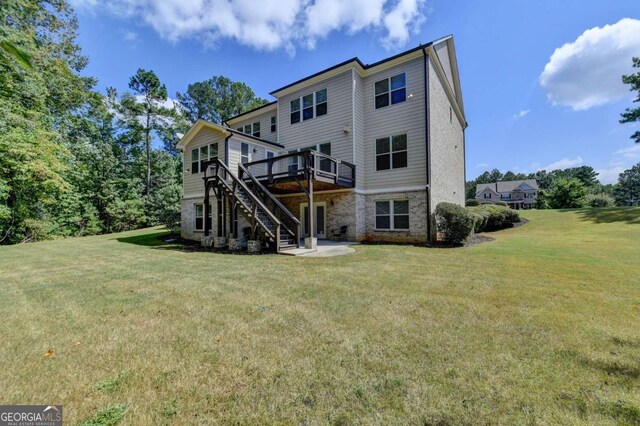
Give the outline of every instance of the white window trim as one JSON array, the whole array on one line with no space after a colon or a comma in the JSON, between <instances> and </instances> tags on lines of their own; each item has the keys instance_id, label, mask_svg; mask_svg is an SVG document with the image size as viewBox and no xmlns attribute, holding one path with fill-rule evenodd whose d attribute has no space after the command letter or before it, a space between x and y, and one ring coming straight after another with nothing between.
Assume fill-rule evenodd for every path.
<instances>
[{"instance_id":1,"label":"white window trim","mask_svg":"<svg viewBox=\"0 0 640 426\"><path fill-rule=\"evenodd\" d=\"M409 142L408 133L406 132L404 133L400 133L389 136L376 138L374 140L374 156L375 172L387 172L395 170L406 169L409 167L409 153L408 155ZM407 165L402 167L394 168L393 165L393 153L407 152ZM393 136L400 136L405 135L407 142L407 146L405 150L393 151ZM385 154L377 154L377 139L388 138L390 151ZM380 155L389 155L390 159L390 168L386 169L377 169L377 157Z\"/></svg>"},{"instance_id":2,"label":"white window trim","mask_svg":"<svg viewBox=\"0 0 640 426\"><path fill-rule=\"evenodd\" d=\"M409 232L411 223L410 214L409 199L400 198L398 199L379 199L374 201L374 231L385 232ZM390 211L389 215L390 219L390 228L387 229L383 228L377 228L377 220L378 215L376 211L376 204L379 202L390 202ZM409 222L409 228L395 228L395 209L394 202L401 202L403 201L407 201L409 210L407 214L402 214L398 216L408 216ZM379 216L385 216L384 214Z\"/></svg>"},{"instance_id":3,"label":"white window trim","mask_svg":"<svg viewBox=\"0 0 640 426\"><path fill-rule=\"evenodd\" d=\"M198 174L203 173L203 170L200 170L200 166L203 161L208 161L212 159L211 152L212 148L215 144L218 155L214 157L219 157L220 152L218 142L208 144L199 146L191 149L190 152L190 168L189 170L190 174ZM198 172L194 173L192 168L195 161L193 159L193 151L198 151ZM207 158L203 160L200 156L200 149L205 146L207 147Z\"/></svg>"},{"instance_id":4,"label":"white window trim","mask_svg":"<svg viewBox=\"0 0 640 426\"><path fill-rule=\"evenodd\" d=\"M374 81L373 86L373 107L374 111L378 110L382 110L389 107L407 102L408 98L407 91L408 82L407 84L407 75L406 71L402 71L402 72ZM405 87L404 85L405 93L405 100L396 104L392 104L391 95L392 90L391 87L391 78L402 74L406 75L405 76ZM388 89L387 93L389 102L385 107L376 108L376 96L380 96L375 94L375 84L378 82L385 80L385 78L388 82ZM398 88L394 90L399 90Z\"/></svg>"},{"instance_id":5,"label":"white window trim","mask_svg":"<svg viewBox=\"0 0 640 426\"><path fill-rule=\"evenodd\" d=\"M317 99L317 93L323 91L323 90L327 92L326 99L323 103L327 103L327 112L323 115L321 117L329 115L328 104L328 91L327 87L322 89L316 90L301 96L297 98L294 98L289 101L289 119L290 125L293 125L305 122L313 119L318 118L316 108L318 104ZM304 105L303 98L308 96L311 95L313 100L312 108L313 112L313 116L305 121L304 116ZM300 117L299 121L295 123L291 123L291 114L296 112L300 112ZM299 102L299 109L294 112L291 108L291 103L297 99Z\"/></svg>"},{"instance_id":6,"label":"white window trim","mask_svg":"<svg viewBox=\"0 0 640 426\"><path fill-rule=\"evenodd\" d=\"M270 129L271 133L273 133L277 132L277 116L273 116L271 117L270 118Z\"/></svg>"},{"instance_id":7,"label":"white window trim","mask_svg":"<svg viewBox=\"0 0 640 426\"><path fill-rule=\"evenodd\" d=\"M251 160L252 146L250 143L245 142L241 142L240 149L240 163L243 164L246 162L243 162L242 160L243 156L242 151L242 146L245 145L247 146L247 153L246 157L247 159L246 163L247 163L252 161Z\"/></svg>"}]
</instances>

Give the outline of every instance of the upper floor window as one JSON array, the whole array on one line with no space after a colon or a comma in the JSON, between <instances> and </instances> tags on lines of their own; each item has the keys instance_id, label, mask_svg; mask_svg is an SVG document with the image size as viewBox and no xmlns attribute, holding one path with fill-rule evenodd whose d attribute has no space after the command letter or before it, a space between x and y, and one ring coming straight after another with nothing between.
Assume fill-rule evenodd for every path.
<instances>
[{"instance_id":1,"label":"upper floor window","mask_svg":"<svg viewBox=\"0 0 640 426\"><path fill-rule=\"evenodd\" d=\"M375 228L381 230L409 230L409 204L408 200L386 200L384 201L375 201Z\"/></svg>"},{"instance_id":2,"label":"upper floor window","mask_svg":"<svg viewBox=\"0 0 640 426\"><path fill-rule=\"evenodd\" d=\"M251 135L256 137L260 137L260 121L249 124L237 128L236 130L237 130L246 134Z\"/></svg>"},{"instance_id":3,"label":"upper floor window","mask_svg":"<svg viewBox=\"0 0 640 426\"><path fill-rule=\"evenodd\" d=\"M402 73L376 82L375 83L375 108L377 109L406 101L406 73Z\"/></svg>"},{"instance_id":4,"label":"upper floor window","mask_svg":"<svg viewBox=\"0 0 640 426\"><path fill-rule=\"evenodd\" d=\"M402 134L389 137L376 139L376 169L377 171L401 168L407 167L408 160L407 143L407 134Z\"/></svg>"},{"instance_id":5,"label":"upper floor window","mask_svg":"<svg viewBox=\"0 0 640 426\"><path fill-rule=\"evenodd\" d=\"M277 128L276 116L272 116L270 120L270 129L272 133L276 132Z\"/></svg>"},{"instance_id":6,"label":"upper floor window","mask_svg":"<svg viewBox=\"0 0 640 426\"><path fill-rule=\"evenodd\" d=\"M323 89L321 90L290 101L290 123L293 124L311 119L315 117L326 115L328 111L327 102L327 89Z\"/></svg>"},{"instance_id":7,"label":"upper floor window","mask_svg":"<svg viewBox=\"0 0 640 426\"><path fill-rule=\"evenodd\" d=\"M245 143L241 143L241 157L240 159L242 164L247 163L250 161L249 156L249 144Z\"/></svg>"},{"instance_id":8,"label":"upper floor window","mask_svg":"<svg viewBox=\"0 0 640 426\"><path fill-rule=\"evenodd\" d=\"M216 159L218 156L218 143L214 143L197 148L191 150L191 173L196 174L204 171L204 162L210 160Z\"/></svg>"},{"instance_id":9,"label":"upper floor window","mask_svg":"<svg viewBox=\"0 0 640 426\"><path fill-rule=\"evenodd\" d=\"M484 198L487 199L491 199L492 197L491 193L487 193L489 192L485 193L484 194Z\"/></svg>"}]
</instances>

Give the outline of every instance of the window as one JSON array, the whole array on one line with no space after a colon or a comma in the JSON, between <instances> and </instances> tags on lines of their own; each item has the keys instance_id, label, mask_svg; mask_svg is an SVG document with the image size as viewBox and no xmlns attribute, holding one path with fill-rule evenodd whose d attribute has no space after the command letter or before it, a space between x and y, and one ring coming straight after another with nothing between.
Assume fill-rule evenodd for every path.
<instances>
[{"instance_id":1,"label":"window","mask_svg":"<svg viewBox=\"0 0 640 426\"><path fill-rule=\"evenodd\" d=\"M245 143L241 143L241 163L247 163L250 161L249 156L249 144Z\"/></svg>"},{"instance_id":2,"label":"window","mask_svg":"<svg viewBox=\"0 0 640 426\"><path fill-rule=\"evenodd\" d=\"M290 122L293 124L325 115L328 113L327 88L314 92L300 98L292 100L290 103ZM275 120L272 121L272 126L275 126Z\"/></svg>"},{"instance_id":3,"label":"window","mask_svg":"<svg viewBox=\"0 0 640 426\"><path fill-rule=\"evenodd\" d=\"M401 168L407 167L408 162L407 149L407 138L406 134L402 134L384 138L376 139L376 169L377 171Z\"/></svg>"},{"instance_id":4,"label":"window","mask_svg":"<svg viewBox=\"0 0 640 426\"><path fill-rule=\"evenodd\" d=\"M314 116L313 105L314 105L313 100L313 94L308 94L310 95L307 95L302 98L303 110L303 120L305 120L312 119Z\"/></svg>"},{"instance_id":5,"label":"window","mask_svg":"<svg viewBox=\"0 0 640 426\"><path fill-rule=\"evenodd\" d=\"M251 135L251 124L250 124L243 126L243 133Z\"/></svg>"},{"instance_id":6,"label":"window","mask_svg":"<svg viewBox=\"0 0 640 426\"><path fill-rule=\"evenodd\" d=\"M316 107L315 105L316 113L316 117L322 116L327 114L327 89L323 89L315 93L315 97Z\"/></svg>"},{"instance_id":7,"label":"window","mask_svg":"<svg viewBox=\"0 0 640 426\"><path fill-rule=\"evenodd\" d=\"M276 121L276 116L272 116L270 120L270 124L271 130L272 133L276 132L277 128Z\"/></svg>"},{"instance_id":8,"label":"window","mask_svg":"<svg viewBox=\"0 0 640 426\"><path fill-rule=\"evenodd\" d=\"M252 135L255 137L260 137L260 122L256 122L252 124Z\"/></svg>"},{"instance_id":9,"label":"window","mask_svg":"<svg viewBox=\"0 0 640 426\"><path fill-rule=\"evenodd\" d=\"M195 204L195 231L204 231L204 204ZM212 229L212 210L210 205L209 211L209 215L208 219L209 221L209 229Z\"/></svg>"},{"instance_id":10,"label":"window","mask_svg":"<svg viewBox=\"0 0 640 426\"><path fill-rule=\"evenodd\" d=\"M290 120L291 124L294 124L300 122L300 99L295 99L290 102Z\"/></svg>"},{"instance_id":11,"label":"window","mask_svg":"<svg viewBox=\"0 0 640 426\"><path fill-rule=\"evenodd\" d=\"M491 193L484 193L483 196L484 194L484 199L491 199Z\"/></svg>"},{"instance_id":12,"label":"window","mask_svg":"<svg viewBox=\"0 0 640 426\"><path fill-rule=\"evenodd\" d=\"M216 159L218 156L218 144L214 143L197 148L191 150L191 173L196 174L205 171L204 163L207 161Z\"/></svg>"},{"instance_id":13,"label":"window","mask_svg":"<svg viewBox=\"0 0 640 426\"><path fill-rule=\"evenodd\" d=\"M397 75L375 82L375 108L377 109L406 101L406 73L402 73Z\"/></svg>"},{"instance_id":14,"label":"window","mask_svg":"<svg viewBox=\"0 0 640 426\"><path fill-rule=\"evenodd\" d=\"M408 200L387 200L385 201L375 201L375 228L381 230L409 230L409 204Z\"/></svg>"}]
</instances>

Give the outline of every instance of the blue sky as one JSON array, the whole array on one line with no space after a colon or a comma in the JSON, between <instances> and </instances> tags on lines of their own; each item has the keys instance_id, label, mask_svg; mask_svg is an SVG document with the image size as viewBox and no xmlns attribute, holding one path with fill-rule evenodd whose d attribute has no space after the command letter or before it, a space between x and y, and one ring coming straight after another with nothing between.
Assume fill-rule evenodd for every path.
<instances>
[{"instance_id":1,"label":"blue sky","mask_svg":"<svg viewBox=\"0 0 640 426\"><path fill-rule=\"evenodd\" d=\"M98 78L100 91L109 85L125 91L129 77L140 67L155 70L173 97L190 83L220 74L249 84L259 96L269 99L269 91L357 55L367 64L447 34L455 36L467 122L467 174L470 179L491 168L526 172L588 164L599 170L603 182L615 181L619 172L640 161L640 147L628 139L635 126L618 124L619 115L633 98L620 83L620 74L631 72L631 55L640 56L640 6L636 0L554 0L522 1L506 0L478 2L455 0L313 0L135 0L72 0L81 21L79 42L90 61L85 73Z\"/></svg>"}]
</instances>

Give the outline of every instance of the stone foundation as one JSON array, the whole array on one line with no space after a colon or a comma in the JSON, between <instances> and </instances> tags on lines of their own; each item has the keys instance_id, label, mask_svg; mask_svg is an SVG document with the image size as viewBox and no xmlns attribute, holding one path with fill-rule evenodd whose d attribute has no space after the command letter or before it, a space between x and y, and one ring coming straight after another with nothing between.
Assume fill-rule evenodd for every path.
<instances>
[{"instance_id":1,"label":"stone foundation","mask_svg":"<svg viewBox=\"0 0 640 426\"><path fill-rule=\"evenodd\" d=\"M363 240L368 241L372 241L406 243L424 243L428 241L427 222L429 216L427 208L427 202L426 191L412 191L364 195L364 202L365 234ZM375 229L375 201L394 200L409 200L409 230L379 230Z\"/></svg>"},{"instance_id":2,"label":"stone foundation","mask_svg":"<svg viewBox=\"0 0 640 426\"><path fill-rule=\"evenodd\" d=\"M213 244L215 249L216 248L222 248L226 246L226 238L224 237L214 237Z\"/></svg>"},{"instance_id":3,"label":"stone foundation","mask_svg":"<svg viewBox=\"0 0 640 426\"><path fill-rule=\"evenodd\" d=\"M229 238L229 250L234 251L241 250L242 248L242 242L240 238Z\"/></svg>"},{"instance_id":4,"label":"stone foundation","mask_svg":"<svg viewBox=\"0 0 640 426\"><path fill-rule=\"evenodd\" d=\"M247 243L247 251L250 253L260 253L262 248L262 242L259 240L249 240Z\"/></svg>"}]
</instances>

